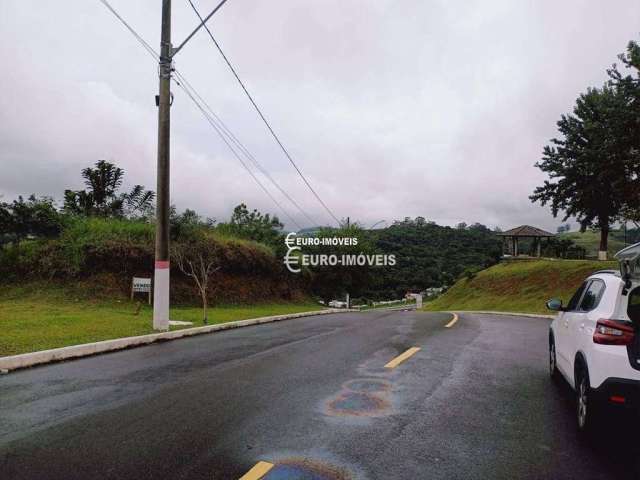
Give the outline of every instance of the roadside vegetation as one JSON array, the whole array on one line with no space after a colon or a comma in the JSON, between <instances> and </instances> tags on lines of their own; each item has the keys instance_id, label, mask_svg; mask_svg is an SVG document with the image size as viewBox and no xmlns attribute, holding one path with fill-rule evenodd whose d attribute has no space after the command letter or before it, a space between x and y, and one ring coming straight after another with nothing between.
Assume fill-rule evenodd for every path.
<instances>
[{"instance_id":1,"label":"roadside vegetation","mask_svg":"<svg viewBox=\"0 0 640 480\"><path fill-rule=\"evenodd\" d=\"M0 356L129 336L152 333L151 309L142 294L130 301L131 277L152 277L154 256L154 194L140 185L124 190L124 171L113 164L102 161L81 171L86 189L64 191L64 203L60 208L52 198L31 196L0 204ZM308 253L342 254L379 253L396 255L397 265L385 267L313 267L293 276L281 262L285 251L283 226L277 218L239 204L226 222L219 222L189 209L179 212L173 207L170 218L172 253L171 319L193 322L195 326L277 314L316 310L323 308L312 298L343 299L346 292L363 304L403 297L406 292L453 283L454 279L496 264L501 254L500 241L492 230L480 224L443 227L420 217L398 221L383 230L368 230L348 222L338 228L315 228L313 236L357 237L358 245L332 249L308 248Z\"/></svg>"},{"instance_id":2,"label":"roadside vegetation","mask_svg":"<svg viewBox=\"0 0 640 480\"><path fill-rule=\"evenodd\" d=\"M80 172L87 188L83 190L65 190L62 207L51 198L31 196L0 204L0 356L116 338L152 333L151 309L142 294L130 301L131 277L152 277L154 256L154 194L140 185L124 190L124 170L111 163L100 161ZM312 298L342 299L347 292L364 303L402 297L408 290L440 285L467 270L483 268L497 262L501 246L490 229L478 224L441 227L420 217L396 222L386 229L369 231L348 222L338 228L317 228L313 236L358 237L358 245L331 249L308 249L309 253L361 254L387 253L397 255L398 265L377 270L371 267L334 268L315 266L295 275L288 272L281 261L285 252L283 226L277 218L239 204L226 222L219 222L188 209L180 213L173 207L170 219L172 250L171 319L193 322L195 326L277 314L316 310L323 308Z\"/></svg>"},{"instance_id":3,"label":"roadside vegetation","mask_svg":"<svg viewBox=\"0 0 640 480\"><path fill-rule=\"evenodd\" d=\"M24 286L4 287L0 293L0 356L12 355L29 352L110 339L154 333L152 327L152 308L122 297L103 295L89 295L87 285L76 284L63 286L46 283L32 283ZM325 307L309 300L297 301L273 301L242 305L219 304L209 310L209 325L258 317L318 310ZM197 306L178 306L171 309L171 319L192 322L197 326L202 326L202 310ZM186 328L190 326L172 326L171 330Z\"/></svg>"},{"instance_id":4,"label":"roadside vegetation","mask_svg":"<svg viewBox=\"0 0 640 480\"><path fill-rule=\"evenodd\" d=\"M386 229L366 230L357 224L346 222L338 228L318 227L308 234L316 236L356 237L358 246L327 248L307 248L308 253L341 254L394 254L398 260L396 265L378 268L317 266L303 269L301 274L291 275L281 262L285 252L283 225L278 218L239 204L226 222L203 217L193 210L178 211L173 207L170 218L172 253L172 303L215 307L219 303L250 303L270 301L294 301L314 295L326 301L345 298L345 293L371 301L402 297L406 292L450 283L465 270L484 268L497 262L500 255L500 243L492 230L480 224L467 225L462 223L455 228L440 226L421 217L396 221ZM125 171L114 164L99 160L94 166L83 169L81 175L85 182L85 190L65 190L63 205L59 207L53 199L34 195L9 202L0 202L0 284L23 285L33 281L84 282L112 295L114 299L128 295L132 276L152 277L154 250L154 193L141 185L124 189ZM203 310L203 321L208 317Z\"/></svg>"},{"instance_id":5,"label":"roadside vegetation","mask_svg":"<svg viewBox=\"0 0 640 480\"><path fill-rule=\"evenodd\" d=\"M584 249L586 258L597 258L600 244L600 231L590 229L583 232L575 231L562 232L558 234L558 238L569 240L579 247ZM623 228L610 230L608 240L608 255L611 259L615 253L626 246L636 243L640 241L640 228L627 228L626 235Z\"/></svg>"},{"instance_id":6,"label":"roadside vegetation","mask_svg":"<svg viewBox=\"0 0 640 480\"><path fill-rule=\"evenodd\" d=\"M545 306L546 301L552 298L560 298L566 304L585 277L597 270L618 268L617 262L610 262L579 260L515 260L498 264L459 280L443 295L424 305L424 310L434 311L461 310L503 311L529 313L549 313Z\"/></svg>"}]
</instances>

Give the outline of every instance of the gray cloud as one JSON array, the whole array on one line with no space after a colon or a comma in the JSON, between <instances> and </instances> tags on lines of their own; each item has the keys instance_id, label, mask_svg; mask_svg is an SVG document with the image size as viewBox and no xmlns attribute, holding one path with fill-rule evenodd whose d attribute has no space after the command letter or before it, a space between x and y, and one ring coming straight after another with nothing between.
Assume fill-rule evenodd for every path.
<instances>
[{"instance_id":1,"label":"gray cloud","mask_svg":"<svg viewBox=\"0 0 640 480\"><path fill-rule=\"evenodd\" d=\"M466 2L434 1L279 0L229 1L212 21L211 28L312 184L338 216L361 220L364 224L418 215L446 224L477 221L504 229L525 222L552 229L559 223L545 208L529 203L528 194L545 178L533 166L547 140L555 135L555 122L580 92L605 80L605 71L630 39L637 38L640 5L631 1L618 2L615 9L605 1L550 1L475 0ZM0 192L5 198L35 192L61 198L64 187L80 187L79 169L99 159L110 159L127 169L127 180L154 188L157 69L148 55L98 1L44 2L33 0L3 0L0 4L0 54L9 61L0 82ZM174 87L176 96L172 116L172 200L179 208L194 207L204 215L225 219L234 205L243 201L262 210L275 211L275 207L237 162L180 90ZM320 223L330 221L275 145L206 36L200 33L177 57L176 64L222 118L288 192ZM113 4L154 48L159 42L159 2L112 0ZM174 1L174 43L182 39L196 23L187 2ZM274 189L274 194L302 224L304 220ZM202 0L198 4L202 12L212 9L216 1Z\"/></svg>"}]
</instances>

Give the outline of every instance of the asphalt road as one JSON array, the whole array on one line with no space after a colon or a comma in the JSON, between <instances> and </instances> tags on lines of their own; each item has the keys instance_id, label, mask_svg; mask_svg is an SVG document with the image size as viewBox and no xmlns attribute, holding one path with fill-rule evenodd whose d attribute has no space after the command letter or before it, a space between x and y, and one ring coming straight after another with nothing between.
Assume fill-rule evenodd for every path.
<instances>
[{"instance_id":1,"label":"asphalt road","mask_svg":"<svg viewBox=\"0 0 640 480\"><path fill-rule=\"evenodd\" d=\"M552 384L547 375L547 319L464 314L452 328L445 328L451 315L396 311L341 314L299 319L217 333L11 373L0 377L0 479L238 479L262 459L277 465L264 477L268 480L293 479L605 479L640 478L640 428L626 417L616 417L591 438L579 439L574 428L572 392L565 386ZM394 369L383 368L386 363L412 346L422 349Z\"/></svg>"}]
</instances>

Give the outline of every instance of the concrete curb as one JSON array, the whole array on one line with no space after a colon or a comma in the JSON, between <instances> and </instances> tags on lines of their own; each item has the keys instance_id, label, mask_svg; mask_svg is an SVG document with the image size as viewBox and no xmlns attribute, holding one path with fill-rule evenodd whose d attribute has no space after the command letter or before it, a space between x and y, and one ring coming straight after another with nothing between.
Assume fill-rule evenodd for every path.
<instances>
[{"instance_id":1,"label":"concrete curb","mask_svg":"<svg viewBox=\"0 0 640 480\"><path fill-rule=\"evenodd\" d=\"M473 314L490 314L495 315L518 316L535 318L539 318L554 319L555 317L554 315L536 314L525 313L511 312L489 311L473 311L455 310L455 313L462 314L468 313Z\"/></svg>"},{"instance_id":2,"label":"concrete curb","mask_svg":"<svg viewBox=\"0 0 640 480\"><path fill-rule=\"evenodd\" d=\"M256 318L225 323L138 336L121 338L59 348L3 357L0 357L0 372L5 373L9 371L49 363L146 345L161 341L168 341L191 336L244 327L304 317L347 312L358 312L353 309L327 309L316 311Z\"/></svg>"}]
</instances>

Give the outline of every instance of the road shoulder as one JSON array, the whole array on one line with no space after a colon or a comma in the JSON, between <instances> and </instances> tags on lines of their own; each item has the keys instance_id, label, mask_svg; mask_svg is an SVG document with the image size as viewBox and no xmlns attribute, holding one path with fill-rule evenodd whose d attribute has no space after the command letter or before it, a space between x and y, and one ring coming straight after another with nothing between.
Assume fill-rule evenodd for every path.
<instances>
[{"instance_id":1,"label":"road shoulder","mask_svg":"<svg viewBox=\"0 0 640 480\"><path fill-rule=\"evenodd\" d=\"M13 370L104 353L147 345L157 342L174 340L187 337L220 331L304 317L337 313L354 312L354 309L328 309L313 311L263 317L192 328L188 328L172 331L101 341L28 353L4 357L0 357L0 371L6 373Z\"/></svg>"}]
</instances>

